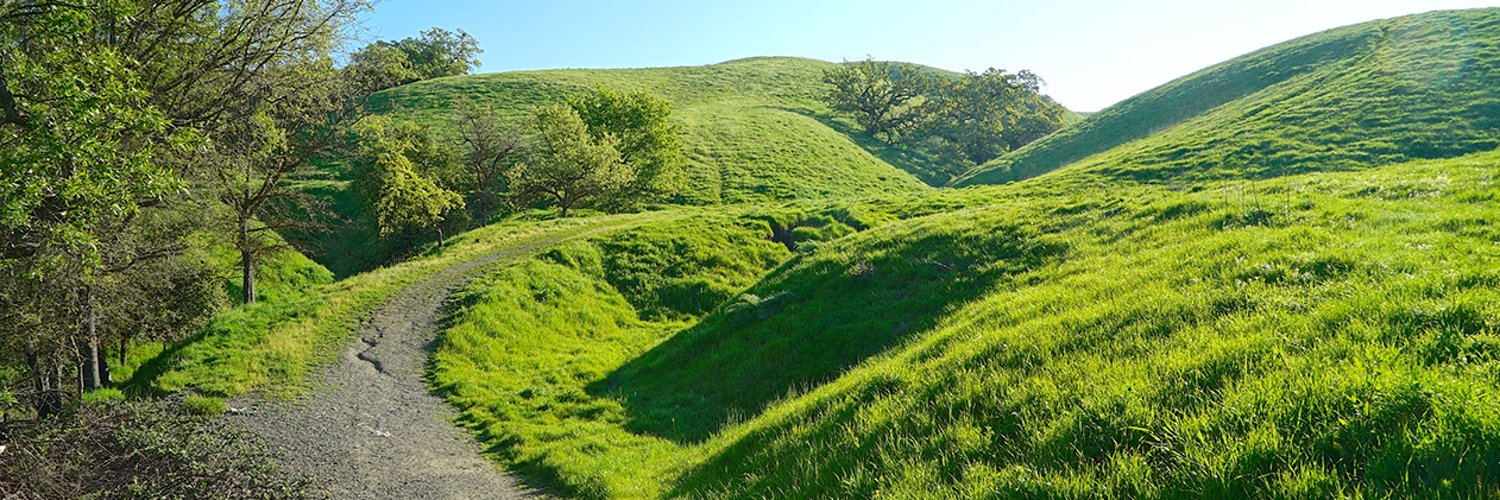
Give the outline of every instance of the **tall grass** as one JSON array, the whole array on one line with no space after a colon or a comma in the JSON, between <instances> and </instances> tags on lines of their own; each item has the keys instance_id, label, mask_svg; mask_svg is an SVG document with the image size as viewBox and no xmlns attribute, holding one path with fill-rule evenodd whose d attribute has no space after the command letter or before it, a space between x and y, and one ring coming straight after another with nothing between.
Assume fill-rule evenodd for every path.
<instances>
[{"instance_id":1,"label":"tall grass","mask_svg":"<svg viewBox=\"0 0 1500 500\"><path fill-rule=\"evenodd\" d=\"M1491 495L1500 490L1500 382L1500 233L1490 226L1500 215L1500 153L1409 163L1367 170L1200 184L1194 192L1133 184L1099 189L1088 177L1063 177L1011 186L849 202L841 208L878 227L802 250L758 277L741 267L725 285L742 284L742 291L700 317L649 315L606 279L556 259L537 259L497 272L469 289L435 358L434 380L497 457L586 497L1194 496ZM680 232L664 228L621 237L649 241ZM688 274L721 272L701 258ZM732 255L731 248L702 243L706 253Z\"/></svg>"}]
</instances>

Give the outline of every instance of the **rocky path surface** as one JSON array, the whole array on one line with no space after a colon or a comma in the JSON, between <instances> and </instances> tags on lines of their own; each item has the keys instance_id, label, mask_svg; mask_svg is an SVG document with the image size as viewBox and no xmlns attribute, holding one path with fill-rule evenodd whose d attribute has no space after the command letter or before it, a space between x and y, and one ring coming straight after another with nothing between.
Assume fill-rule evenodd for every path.
<instances>
[{"instance_id":1,"label":"rocky path surface","mask_svg":"<svg viewBox=\"0 0 1500 500\"><path fill-rule=\"evenodd\" d=\"M607 230L616 225L598 225L583 228L554 230L537 236L525 237L502 249L450 267L393 295L366 321L341 359L323 372L311 395L295 400L247 398L230 404L248 407L244 413L227 420L265 438L279 453L284 466L313 478L317 489L333 498L524 498L550 495L526 485L482 456L479 444L451 421L455 414L443 399L431 394L422 376L438 335L438 324L445 299L463 285L501 261L524 257L558 242Z\"/></svg>"}]
</instances>

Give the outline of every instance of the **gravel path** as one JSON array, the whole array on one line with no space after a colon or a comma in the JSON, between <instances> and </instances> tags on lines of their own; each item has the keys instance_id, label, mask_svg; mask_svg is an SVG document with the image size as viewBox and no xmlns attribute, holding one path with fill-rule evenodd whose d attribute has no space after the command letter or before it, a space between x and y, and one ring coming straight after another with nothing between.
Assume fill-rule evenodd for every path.
<instances>
[{"instance_id":1,"label":"gravel path","mask_svg":"<svg viewBox=\"0 0 1500 500\"><path fill-rule=\"evenodd\" d=\"M523 498L549 495L522 483L482 456L479 444L461 428L452 423L454 413L446 402L430 393L422 375L435 344L443 301L469 280L479 276L499 261L524 257L559 242L605 230L615 225L606 224L581 228L557 229L538 236L525 237L500 250L450 267L396 293L370 317L342 358L323 372L312 395L295 401L249 398L231 402L232 407L248 406L248 410L227 420L265 438L280 454L281 461L291 470L314 478L317 489L334 498Z\"/></svg>"}]
</instances>

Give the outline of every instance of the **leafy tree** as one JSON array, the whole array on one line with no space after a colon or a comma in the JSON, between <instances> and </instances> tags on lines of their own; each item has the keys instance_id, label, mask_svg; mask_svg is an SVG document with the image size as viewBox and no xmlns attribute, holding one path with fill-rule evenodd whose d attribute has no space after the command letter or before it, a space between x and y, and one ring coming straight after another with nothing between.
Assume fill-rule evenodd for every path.
<instances>
[{"instance_id":1,"label":"leafy tree","mask_svg":"<svg viewBox=\"0 0 1500 500\"><path fill-rule=\"evenodd\" d=\"M400 40L393 44L408 55L414 69L423 79L427 79L467 74L471 69L480 66L477 56L483 52L475 39L462 29L451 31L435 27L422 32L419 37Z\"/></svg>"},{"instance_id":2,"label":"leafy tree","mask_svg":"<svg viewBox=\"0 0 1500 500\"><path fill-rule=\"evenodd\" d=\"M514 196L521 204L545 200L559 207L561 217L566 217L571 208L596 202L629 185L636 179L635 168L624 162L618 148L619 140L612 135L594 136L576 110L568 106L539 107L534 113L533 126L535 134L531 159L519 165L508 173Z\"/></svg>"},{"instance_id":3,"label":"leafy tree","mask_svg":"<svg viewBox=\"0 0 1500 500\"><path fill-rule=\"evenodd\" d=\"M389 44L375 43L351 54L349 62L344 69L347 79L355 84L361 95L365 95L386 89L421 80L422 76L418 74L406 52Z\"/></svg>"},{"instance_id":4,"label":"leafy tree","mask_svg":"<svg viewBox=\"0 0 1500 500\"><path fill-rule=\"evenodd\" d=\"M380 155L389 152L397 152L406 159L417 174L432 179L441 179L453 184L441 186L452 190L463 189L464 182L462 174L456 171L450 151L438 143L427 128L413 121L396 119L381 115L364 116L354 124L351 130L359 149L352 159L354 188L367 206L372 207L378 202L382 192L383 174Z\"/></svg>"},{"instance_id":5,"label":"leafy tree","mask_svg":"<svg viewBox=\"0 0 1500 500\"><path fill-rule=\"evenodd\" d=\"M361 0L244 0L233 2L206 0L106 0L86 2L11 0L0 2L0 285L6 307L0 333L0 364L24 364L39 392L98 386L106 380L100 345L107 336L150 329L148 317L110 313L132 307L148 312L162 304L134 300L147 281L168 279L157 273L183 254L185 232L165 231L149 223L160 213L184 207L224 163L209 160L234 128L275 103L298 99L317 81L298 77L297 68L323 60L342 43L343 29L366 4ZM79 383L64 382L72 374Z\"/></svg>"},{"instance_id":6,"label":"leafy tree","mask_svg":"<svg viewBox=\"0 0 1500 500\"><path fill-rule=\"evenodd\" d=\"M325 208L324 203L292 185L292 180L314 171L314 160L342 155L340 130L358 115L358 108L345 105L350 89L325 57L288 65L262 76L268 83L296 90L295 94L264 103L254 115L217 126L216 140L200 154L210 158L216 168L204 169L201 186L229 209L226 213L229 232L240 254L241 282L245 304L256 301L255 271L258 261L269 254L290 248L277 234L286 230L309 231L318 229Z\"/></svg>"},{"instance_id":7,"label":"leafy tree","mask_svg":"<svg viewBox=\"0 0 1500 500\"><path fill-rule=\"evenodd\" d=\"M834 110L853 113L858 123L869 136L893 138L913 128L925 119L924 108L919 105L923 96L929 94L939 83L937 79L919 68L909 65L868 59L863 61L847 62L824 72L823 81L831 86L825 98Z\"/></svg>"},{"instance_id":8,"label":"leafy tree","mask_svg":"<svg viewBox=\"0 0 1500 500\"><path fill-rule=\"evenodd\" d=\"M957 78L938 77L911 65L868 60L841 65L825 72L824 79L831 87L825 99L835 111L852 113L867 134L890 141L899 139L926 154L965 160L972 163L982 163L1048 134L1062 126L1067 110L1040 93L1041 79L1029 70L1012 73L992 68L981 73L969 72Z\"/></svg>"},{"instance_id":9,"label":"leafy tree","mask_svg":"<svg viewBox=\"0 0 1500 500\"><path fill-rule=\"evenodd\" d=\"M375 207L378 217L381 234L385 236L402 230L423 228L435 230L440 247L444 239L441 224L450 211L463 209L465 205L461 195L440 187L432 181L415 172L410 161L397 150L392 149L380 154L378 161L381 172L381 193Z\"/></svg>"},{"instance_id":10,"label":"leafy tree","mask_svg":"<svg viewBox=\"0 0 1500 500\"><path fill-rule=\"evenodd\" d=\"M460 144L467 151L463 171L465 179L462 188L466 195L467 203L477 219L483 219L492 214L500 204L501 196L507 189L505 173L524 155L526 147L525 137L518 129L504 126L499 122L494 108L462 100L457 109L457 130Z\"/></svg>"},{"instance_id":11,"label":"leafy tree","mask_svg":"<svg viewBox=\"0 0 1500 500\"><path fill-rule=\"evenodd\" d=\"M425 129L416 123L379 116L369 116L356 123L355 130L361 141L360 173L356 184L374 215L381 235L387 237L410 229L431 229L436 230L440 244L443 239L441 223L454 211L464 208L465 204L460 195L439 185L423 172L442 171L449 163L448 156L432 139Z\"/></svg>"},{"instance_id":12,"label":"leafy tree","mask_svg":"<svg viewBox=\"0 0 1500 500\"><path fill-rule=\"evenodd\" d=\"M476 57L483 52L475 39L463 30L450 31L435 27L422 32L419 37L411 37L396 41L378 41L370 44L351 55L346 71L365 94L421 80L466 74L481 63Z\"/></svg>"},{"instance_id":13,"label":"leafy tree","mask_svg":"<svg viewBox=\"0 0 1500 500\"><path fill-rule=\"evenodd\" d=\"M168 117L153 107L128 56L117 48L101 42L95 35L106 16L123 14L118 8L104 7L83 11L22 2L0 4L0 121L0 250L0 266L28 266L37 274L67 266L60 259L77 259L76 271L87 275L99 266L98 235L91 230L104 218L126 216L175 192L180 186L174 175L156 161L163 150L186 143L191 134L168 130Z\"/></svg>"},{"instance_id":14,"label":"leafy tree","mask_svg":"<svg viewBox=\"0 0 1500 500\"><path fill-rule=\"evenodd\" d=\"M1029 71L1012 73L992 68L980 73L970 72L938 89L930 99L932 111L920 134L944 139L969 161L976 164L985 162L1011 150L1018 148L1059 128L1064 124L1066 109L1040 94L1041 79Z\"/></svg>"},{"instance_id":15,"label":"leafy tree","mask_svg":"<svg viewBox=\"0 0 1500 500\"><path fill-rule=\"evenodd\" d=\"M636 175L631 183L612 197L616 205L627 205L637 201L660 199L678 191L685 181L683 145L680 126L672 121L670 105L663 99L645 91L623 92L600 88L595 93L568 98L568 105L576 111L595 140L611 136L618 139L618 150L624 162L632 166Z\"/></svg>"}]
</instances>

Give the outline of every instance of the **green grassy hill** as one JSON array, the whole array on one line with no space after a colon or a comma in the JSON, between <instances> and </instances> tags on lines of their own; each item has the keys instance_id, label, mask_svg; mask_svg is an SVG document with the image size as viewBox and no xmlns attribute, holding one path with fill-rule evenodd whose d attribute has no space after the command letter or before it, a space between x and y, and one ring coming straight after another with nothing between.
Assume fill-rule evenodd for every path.
<instances>
[{"instance_id":1,"label":"green grassy hill","mask_svg":"<svg viewBox=\"0 0 1500 500\"><path fill-rule=\"evenodd\" d=\"M1489 154L1256 181L1205 181L1195 190L1074 178L799 209L732 210L666 222L565 247L496 271L466 290L434 357L433 381L499 459L583 497L951 497L1493 495L1500 484L1500 267L1500 202L1500 154ZM794 252L772 242L800 221L830 221L863 231L829 241L801 243ZM827 234L812 222L792 234Z\"/></svg>"},{"instance_id":2,"label":"green grassy hill","mask_svg":"<svg viewBox=\"0 0 1500 500\"><path fill-rule=\"evenodd\" d=\"M1333 30L1231 61L1109 109L1011 157L1047 168L982 173L970 183L1025 179L1002 186L720 210L591 239L498 270L464 290L434 357L432 380L497 459L582 497L1166 497L1493 496L1500 489L1500 231L1500 161L1493 66L1500 40L1500 9L1429 14ZM1067 174L1024 179L1068 163Z\"/></svg>"},{"instance_id":3,"label":"green grassy hill","mask_svg":"<svg viewBox=\"0 0 1500 500\"><path fill-rule=\"evenodd\" d=\"M510 123L521 124L535 106L560 102L568 95L590 91L598 87L651 91L668 100L685 133L690 183L684 194L693 202L703 204L795 199L890 192L917 192L926 188L918 177L940 184L949 177L940 168L855 133L853 126L833 117L820 98L822 72L834 63L798 58L751 58L704 66L640 69L523 71L452 77L415 83L378 93L371 98L374 110L426 124L442 135L452 135L451 112L461 98L491 105Z\"/></svg>"},{"instance_id":4,"label":"green grassy hill","mask_svg":"<svg viewBox=\"0 0 1500 500\"><path fill-rule=\"evenodd\" d=\"M603 87L654 92L671 102L675 119L683 126L689 183L680 194L687 203L700 205L923 192L948 181L962 166L942 164L864 136L847 118L835 116L821 100L823 71L835 63L799 58L761 57L704 66L639 69L526 71L450 77L414 83L372 95L369 106L376 112L416 121L429 127L444 142L457 147L453 119L454 110L463 99L493 107L507 125L523 125L534 107L562 102L567 96ZM325 178L303 180L304 189L326 202L340 220L328 231L288 235L338 276L345 277L388 263L405 243L380 239L336 166L330 167Z\"/></svg>"},{"instance_id":5,"label":"green grassy hill","mask_svg":"<svg viewBox=\"0 0 1500 500\"><path fill-rule=\"evenodd\" d=\"M554 222L509 221L460 235L449 249L227 315L200 337L167 350L135 377L142 389L228 395L295 384L348 337L357 320L396 289L463 259L518 242L564 242L498 267L459 291L432 358L430 381L494 458L565 493L589 498L848 497L1489 497L1500 494L1500 187L1494 64L1500 44L1500 9L1427 14L1342 28L1276 46L1200 72L1089 117L964 181L1005 185L930 191L892 165L889 152L854 142L799 83L818 74L815 60L755 59L695 68L507 73L435 80L379 94L380 107L439 127L455 95L485 95L519 119L530 104L596 85L647 86L673 100L692 137L695 179L704 203L746 203ZM907 188L884 189L830 170L789 170L766 158L866 158L862 172L889 171Z\"/></svg>"},{"instance_id":6,"label":"green grassy hill","mask_svg":"<svg viewBox=\"0 0 1500 500\"><path fill-rule=\"evenodd\" d=\"M1121 178L1156 181L1214 178L1262 178L1313 171L1357 169L1421 158L1446 158L1496 148L1500 138L1500 8L1440 12L1382 20L1340 28L1282 43L1197 72L1112 106L1081 122L971 171L955 183L960 186L1009 182L1032 177L1071 165L1073 170Z\"/></svg>"}]
</instances>

